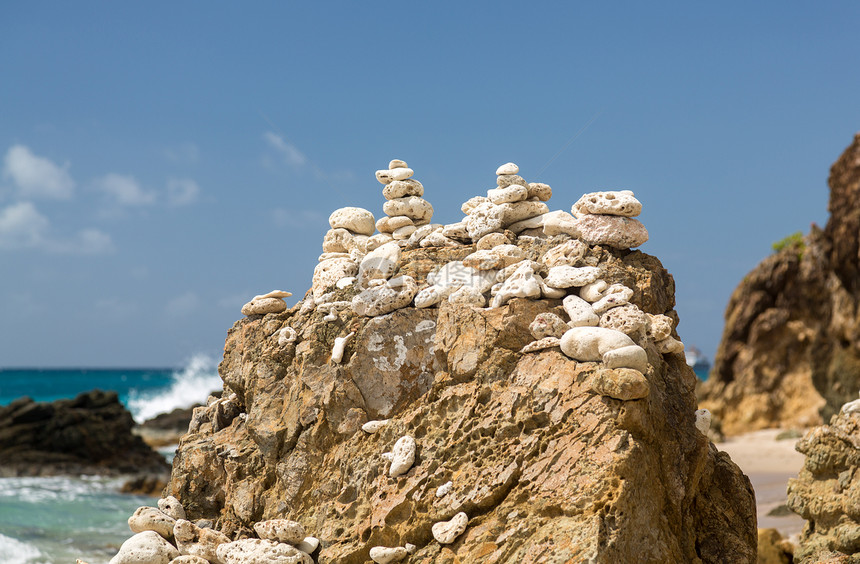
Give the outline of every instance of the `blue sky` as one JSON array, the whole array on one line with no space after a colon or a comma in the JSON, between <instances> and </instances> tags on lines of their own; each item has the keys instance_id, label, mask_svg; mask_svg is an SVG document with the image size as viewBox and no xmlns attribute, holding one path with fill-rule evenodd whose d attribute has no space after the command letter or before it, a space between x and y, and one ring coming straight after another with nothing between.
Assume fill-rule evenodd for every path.
<instances>
[{"instance_id":1,"label":"blue sky","mask_svg":"<svg viewBox=\"0 0 860 564\"><path fill-rule=\"evenodd\" d=\"M434 222L458 222L460 203L493 187L496 166L514 160L527 180L548 182L555 192L549 208L567 210L586 191L630 188L644 204L641 218L651 234L642 251L657 256L676 279L680 337L712 356L720 339L725 305L737 283L785 235L827 222L827 170L860 127L860 77L856 41L860 3L679 3L534 3L266 2L3 2L0 12L0 366L171 366L201 352L219 356L226 333L249 297L277 288L293 291L293 304L308 288L331 210L345 206L363 206L379 217L384 200L373 172L397 157L409 162L435 209Z\"/></svg>"}]
</instances>

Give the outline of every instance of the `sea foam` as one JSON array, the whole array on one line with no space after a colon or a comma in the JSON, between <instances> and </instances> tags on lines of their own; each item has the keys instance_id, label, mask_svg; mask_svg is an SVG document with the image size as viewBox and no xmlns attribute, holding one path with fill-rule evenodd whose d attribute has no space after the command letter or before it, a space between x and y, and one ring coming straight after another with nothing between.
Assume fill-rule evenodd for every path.
<instances>
[{"instance_id":1,"label":"sea foam","mask_svg":"<svg viewBox=\"0 0 860 564\"><path fill-rule=\"evenodd\" d=\"M217 362L208 355L199 354L192 357L183 369L173 372L171 384L165 389L143 393L131 392L128 401L128 407L136 422L140 423L159 414L172 411L177 408L186 408L196 403L205 403L207 397L212 391L222 389L222 382L217 372Z\"/></svg>"},{"instance_id":2,"label":"sea foam","mask_svg":"<svg viewBox=\"0 0 860 564\"><path fill-rule=\"evenodd\" d=\"M0 534L0 562L24 564L35 564L45 562L44 557L40 550L34 546L20 541L14 538Z\"/></svg>"}]
</instances>

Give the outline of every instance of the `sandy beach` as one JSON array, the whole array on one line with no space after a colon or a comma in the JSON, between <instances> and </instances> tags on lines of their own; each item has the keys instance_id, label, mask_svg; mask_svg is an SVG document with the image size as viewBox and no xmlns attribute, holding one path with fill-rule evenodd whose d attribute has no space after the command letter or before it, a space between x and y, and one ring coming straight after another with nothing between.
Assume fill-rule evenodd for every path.
<instances>
[{"instance_id":1,"label":"sandy beach","mask_svg":"<svg viewBox=\"0 0 860 564\"><path fill-rule=\"evenodd\" d=\"M790 512L786 515L769 515L770 512L786 503L787 497L786 491L788 480L797 476L803 465L805 457L793 448L799 438L792 438L777 440L777 436L785 431L778 429L766 429L728 438L723 442L715 444L718 449L729 454L733 460L750 479L755 490L759 528L776 528L785 537L796 535L801 531L805 522L800 516Z\"/></svg>"}]
</instances>

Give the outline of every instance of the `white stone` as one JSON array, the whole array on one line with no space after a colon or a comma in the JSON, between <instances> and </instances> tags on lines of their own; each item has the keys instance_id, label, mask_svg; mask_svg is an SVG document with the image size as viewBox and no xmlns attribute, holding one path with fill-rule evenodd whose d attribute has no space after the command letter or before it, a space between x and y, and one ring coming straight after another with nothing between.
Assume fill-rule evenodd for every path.
<instances>
[{"instance_id":1,"label":"white stone","mask_svg":"<svg viewBox=\"0 0 860 564\"><path fill-rule=\"evenodd\" d=\"M406 216L396 216L392 217L384 216L376 221L376 229L382 233L391 233L398 228L410 225L414 225L414 221L410 218Z\"/></svg>"},{"instance_id":2,"label":"white stone","mask_svg":"<svg viewBox=\"0 0 860 564\"><path fill-rule=\"evenodd\" d=\"M393 461L394 455L392 452L385 452L380 455L380 457L389 462Z\"/></svg>"},{"instance_id":3,"label":"white stone","mask_svg":"<svg viewBox=\"0 0 860 564\"><path fill-rule=\"evenodd\" d=\"M544 255L542 259L544 263L550 268L563 265L573 266L579 264L584 258L588 251L588 246L581 241L577 240L569 240L548 250Z\"/></svg>"},{"instance_id":4,"label":"white stone","mask_svg":"<svg viewBox=\"0 0 860 564\"><path fill-rule=\"evenodd\" d=\"M560 346L560 339L557 337L549 336L529 343L520 350L520 353L525 354Z\"/></svg>"},{"instance_id":5,"label":"white stone","mask_svg":"<svg viewBox=\"0 0 860 564\"><path fill-rule=\"evenodd\" d=\"M346 207L335 210L329 217L329 224L332 229L344 228L353 233L371 236L375 229L375 220L373 214L366 209L354 207Z\"/></svg>"},{"instance_id":6,"label":"white stone","mask_svg":"<svg viewBox=\"0 0 860 564\"><path fill-rule=\"evenodd\" d=\"M647 326L649 322L648 318L636 305L626 305L612 308L602 314L598 326L623 332L635 340L639 339L645 334Z\"/></svg>"},{"instance_id":7,"label":"white stone","mask_svg":"<svg viewBox=\"0 0 860 564\"><path fill-rule=\"evenodd\" d=\"M541 201L547 202L552 196L552 190L550 186L544 183L528 183L528 198L537 198Z\"/></svg>"},{"instance_id":8,"label":"white stone","mask_svg":"<svg viewBox=\"0 0 860 564\"><path fill-rule=\"evenodd\" d=\"M463 258L462 262L465 266L473 268L480 271L497 270L504 267L502 257L494 250L479 250Z\"/></svg>"},{"instance_id":9,"label":"white stone","mask_svg":"<svg viewBox=\"0 0 860 564\"><path fill-rule=\"evenodd\" d=\"M307 554L311 554L320 546L320 541L317 537L309 536L303 539L303 541L295 545L297 549Z\"/></svg>"},{"instance_id":10,"label":"white stone","mask_svg":"<svg viewBox=\"0 0 860 564\"><path fill-rule=\"evenodd\" d=\"M322 248L325 253L333 253L331 252L345 253L349 251L349 246L354 236L351 232L343 228L338 228L336 229L330 229L324 237Z\"/></svg>"},{"instance_id":11,"label":"white stone","mask_svg":"<svg viewBox=\"0 0 860 564\"><path fill-rule=\"evenodd\" d=\"M253 527L259 538L273 540L277 542L286 543L295 545L303 541L306 535L304 528L301 524L295 521L284 519L273 519L256 523Z\"/></svg>"},{"instance_id":12,"label":"white stone","mask_svg":"<svg viewBox=\"0 0 860 564\"><path fill-rule=\"evenodd\" d=\"M382 245L393 240L393 238L390 234L386 233L379 233L372 236L367 240L365 247L366 252L370 252Z\"/></svg>"},{"instance_id":13,"label":"white stone","mask_svg":"<svg viewBox=\"0 0 860 564\"><path fill-rule=\"evenodd\" d=\"M293 295L289 292L281 290L274 290L262 295L258 295L253 298L252 301L273 298L283 298L292 296Z\"/></svg>"},{"instance_id":14,"label":"white stone","mask_svg":"<svg viewBox=\"0 0 860 564\"><path fill-rule=\"evenodd\" d=\"M612 308L622 306L628 304L633 295L633 290L620 284L612 284L607 289L603 296L597 301L592 304L594 311L600 315Z\"/></svg>"},{"instance_id":15,"label":"white stone","mask_svg":"<svg viewBox=\"0 0 860 564\"><path fill-rule=\"evenodd\" d=\"M427 308L439 303L451 292L446 292L446 289L435 285L432 285L417 292L414 299L414 306L417 308Z\"/></svg>"},{"instance_id":16,"label":"white stone","mask_svg":"<svg viewBox=\"0 0 860 564\"><path fill-rule=\"evenodd\" d=\"M380 246L368 253L362 260L359 266L358 273L358 282L360 287L366 287L369 280L380 279L387 280L393 275L399 263L401 254L401 250L398 244L393 241Z\"/></svg>"},{"instance_id":17,"label":"white stone","mask_svg":"<svg viewBox=\"0 0 860 564\"><path fill-rule=\"evenodd\" d=\"M576 219L576 226L579 231L579 238L591 245L602 245L620 249L626 249L640 246L648 240L648 232L644 225L637 219L619 216L601 215L585 215Z\"/></svg>"},{"instance_id":18,"label":"white stone","mask_svg":"<svg viewBox=\"0 0 860 564\"><path fill-rule=\"evenodd\" d=\"M424 248L433 247L450 247L463 246L460 242L443 235L441 231L435 231L420 240L420 247Z\"/></svg>"},{"instance_id":19,"label":"white stone","mask_svg":"<svg viewBox=\"0 0 860 564\"><path fill-rule=\"evenodd\" d=\"M321 262L315 267L312 282L313 295L315 300L318 300L328 289L336 284L342 278L356 275L358 271L358 264L350 258L336 258Z\"/></svg>"},{"instance_id":20,"label":"white stone","mask_svg":"<svg viewBox=\"0 0 860 564\"><path fill-rule=\"evenodd\" d=\"M449 481L444 484L439 486L436 490L435 494L437 498L441 498L448 494L452 490L453 486L453 481Z\"/></svg>"},{"instance_id":21,"label":"white stone","mask_svg":"<svg viewBox=\"0 0 860 564\"><path fill-rule=\"evenodd\" d=\"M242 308L241 313L246 316L255 315L264 315L270 313L279 313L287 310L286 302L279 298L265 298L260 300L255 299L245 304Z\"/></svg>"},{"instance_id":22,"label":"white stone","mask_svg":"<svg viewBox=\"0 0 860 564\"><path fill-rule=\"evenodd\" d=\"M420 197L414 196L394 199L386 201L383 205L383 211L390 216L406 216L418 221L428 221L432 218L433 212L433 207L428 201Z\"/></svg>"},{"instance_id":23,"label":"white stone","mask_svg":"<svg viewBox=\"0 0 860 564\"><path fill-rule=\"evenodd\" d=\"M492 251L500 257L502 261L502 268L507 267L520 262L525 259L525 252L517 246L512 244L503 244L493 247Z\"/></svg>"},{"instance_id":24,"label":"white stone","mask_svg":"<svg viewBox=\"0 0 860 564\"><path fill-rule=\"evenodd\" d=\"M409 554L413 554L417 551L417 546L413 544L409 543L405 543L404 547Z\"/></svg>"},{"instance_id":25,"label":"white stone","mask_svg":"<svg viewBox=\"0 0 860 564\"><path fill-rule=\"evenodd\" d=\"M490 233L480 238L476 243L476 250L486 250L493 249L498 246L511 244L510 240L504 233L494 232L495 233Z\"/></svg>"},{"instance_id":26,"label":"white stone","mask_svg":"<svg viewBox=\"0 0 860 564\"><path fill-rule=\"evenodd\" d=\"M607 292L610 286L605 280L598 280L592 283L584 285L580 290L580 297L581 297L588 302L593 303L601 299Z\"/></svg>"},{"instance_id":27,"label":"white stone","mask_svg":"<svg viewBox=\"0 0 860 564\"><path fill-rule=\"evenodd\" d=\"M352 309L357 315L373 317L386 314L409 305L417 292L417 284L411 276L400 276L391 279L382 284L366 289L352 299Z\"/></svg>"},{"instance_id":28,"label":"white stone","mask_svg":"<svg viewBox=\"0 0 860 564\"><path fill-rule=\"evenodd\" d=\"M567 295L567 291L564 289L554 288L546 284L543 278L539 275L535 273L535 278L538 282L540 286L541 292L542 297L549 299L562 299Z\"/></svg>"},{"instance_id":29,"label":"white stone","mask_svg":"<svg viewBox=\"0 0 860 564\"><path fill-rule=\"evenodd\" d=\"M400 241L408 239L418 228L413 225L409 225L396 229L392 232L392 236L395 241Z\"/></svg>"},{"instance_id":30,"label":"white stone","mask_svg":"<svg viewBox=\"0 0 860 564\"><path fill-rule=\"evenodd\" d=\"M343 252L325 252L318 256L318 262L323 262L327 260L338 258L350 258L349 253Z\"/></svg>"},{"instance_id":31,"label":"white stone","mask_svg":"<svg viewBox=\"0 0 860 564\"><path fill-rule=\"evenodd\" d=\"M674 324L672 319L666 315L656 314L646 314L649 321L647 332L650 337L655 341L661 341L671 336Z\"/></svg>"},{"instance_id":32,"label":"white stone","mask_svg":"<svg viewBox=\"0 0 860 564\"><path fill-rule=\"evenodd\" d=\"M391 170L399 168L408 168L408 166L406 162L400 159L394 159L389 162L388 169Z\"/></svg>"},{"instance_id":33,"label":"white stone","mask_svg":"<svg viewBox=\"0 0 860 564\"><path fill-rule=\"evenodd\" d=\"M393 181L385 186L383 190L383 195L386 200L390 200L410 196L423 196L424 192L424 187L420 182L411 178L410 179Z\"/></svg>"},{"instance_id":34,"label":"white stone","mask_svg":"<svg viewBox=\"0 0 860 564\"><path fill-rule=\"evenodd\" d=\"M428 283L440 287L443 291L441 299L447 297L453 291L458 288L465 286L471 286L476 288L482 293L488 291L494 282L495 277L495 273L491 271L480 271L474 268L464 265L462 261L451 261L443 266L438 271L430 273L427 277Z\"/></svg>"},{"instance_id":35,"label":"white stone","mask_svg":"<svg viewBox=\"0 0 860 564\"><path fill-rule=\"evenodd\" d=\"M153 531L146 531L136 534L125 541L121 546L118 553L110 560L110 564L168 564L172 560L180 555L179 551L157 533Z\"/></svg>"},{"instance_id":36,"label":"white stone","mask_svg":"<svg viewBox=\"0 0 860 564\"><path fill-rule=\"evenodd\" d=\"M542 268L541 264L537 262L528 260L524 260L499 270L496 274L495 281L498 282L503 282L509 278L521 267L526 264L530 265L532 269L535 273L539 272Z\"/></svg>"},{"instance_id":37,"label":"white stone","mask_svg":"<svg viewBox=\"0 0 860 564\"><path fill-rule=\"evenodd\" d=\"M414 173L413 169L406 167L397 167L399 168L389 170L389 174L393 181L403 181L408 179L412 177Z\"/></svg>"},{"instance_id":38,"label":"white stone","mask_svg":"<svg viewBox=\"0 0 860 564\"><path fill-rule=\"evenodd\" d=\"M500 188L506 188L510 186L517 185L521 186L526 189L525 200L528 196L528 183L520 176L516 174L510 174L506 175L497 175L497 186Z\"/></svg>"},{"instance_id":39,"label":"white stone","mask_svg":"<svg viewBox=\"0 0 860 564\"><path fill-rule=\"evenodd\" d=\"M607 191L595 192L583 195L572 207L571 213L578 218L590 214L597 214L630 217L638 216L641 212L642 205L634 196L632 191Z\"/></svg>"},{"instance_id":40,"label":"white stone","mask_svg":"<svg viewBox=\"0 0 860 564\"><path fill-rule=\"evenodd\" d=\"M170 516L158 509L144 506L137 509L132 516L128 518L128 525L130 530L135 533L140 533L146 531L154 531L164 538L170 540L173 536L173 529L176 519Z\"/></svg>"},{"instance_id":41,"label":"white stone","mask_svg":"<svg viewBox=\"0 0 860 564\"><path fill-rule=\"evenodd\" d=\"M267 539L256 539L248 538L220 545L217 547L216 558L223 564L313 564L312 558L307 554L288 544L282 543Z\"/></svg>"},{"instance_id":42,"label":"white stone","mask_svg":"<svg viewBox=\"0 0 860 564\"><path fill-rule=\"evenodd\" d=\"M712 420L712 415L708 409L699 409L695 412L696 418L695 427L703 434L707 436Z\"/></svg>"},{"instance_id":43,"label":"white stone","mask_svg":"<svg viewBox=\"0 0 860 564\"><path fill-rule=\"evenodd\" d=\"M509 162L498 167L496 171L496 175L517 174L519 173L519 168L515 163Z\"/></svg>"},{"instance_id":44,"label":"white stone","mask_svg":"<svg viewBox=\"0 0 860 564\"><path fill-rule=\"evenodd\" d=\"M574 295L565 297L562 304L570 320L569 327L583 327L598 326L600 318L594 311L593 307L586 300Z\"/></svg>"},{"instance_id":45,"label":"white stone","mask_svg":"<svg viewBox=\"0 0 860 564\"><path fill-rule=\"evenodd\" d=\"M561 338L561 344L562 352L569 357L579 361L602 361L605 353L612 350L635 345L632 339L622 332L598 327L576 327L568 330Z\"/></svg>"},{"instance_id":46,"label":"white stone","mask_svg":"<svg viewBox=\"0 0 860 564\"><path fill-rule=\"evenodd\" d=\"M845 403L842 407L841 410L842 413L849 414L860 412L860 399Z\"/></svg>"},{"instance_id":47,"label":"white stone","mask_svg":"<svg viewBox=\"0 0 860 564\"><path fill-rule=\"evenodd\" d=\"M529 326L529 330L533 337L538 340L548 337L556 337L560 338L569 328L565 322L556 314L548 312L544 312L537 315Z\"/></svg>"},{"instance_id":48,"label":"white stone","mask_svg":"<svg viewBox=\"0 0 860 564\"><path fill-rule=\"evenodd\" d=\"M464 214L469 215L475 209L480 205L486 203L490 203L488 198L481 196L476 196L471 198L465 202L461 206L461 210Z\"/></svg>"},{"instance_id":49,"label":"white stone","mask_svg":"<svg viewBox=\"0 0 860 564\"><path fill-rule=\"evenodd\" d=\"M524 186L513 184L503 188L490 189L487 193L488 198L493 204L498 204L519 202L528 199L528 189Z\"/></svg>"},{"instance_id":50,"label":"white stone","mask_svg":"<svg viewBox=\"0 0 860 564\"><path fill-rule=\"evenodd\" d=\"M441 232L444 226L441 224L428 223L417 228L409 237L407 243L407 248L417 248L423 239L437 232Z\"/></svg>"},{"instance_id":51,"label":"white stone","mask_svg":"<svg viewBox=\"0 0 860 564\"><path fill-rule=\"evenodd\" d=\"M451 544L466 530L468 523L468 517L465 512L460 512L453 517L450 521L436 523L432 526L431 530L435 540L441 544Z\"/></svg>"},{"instance_id":52,"label":"white stone","mask_svg":"<svg viewBox=\"0 0 860 564\"><path fill-rule=\"evenodd\" d=\"M217 547L230 541L228 537L222 533L212 529L202 528L189 521L183 519L179 519L174 526L174 537L176 541L176 545L180 553L184 555L192 555L199 556L211 561L215 561Z\"/></svg>"},{"instance_id":53,"label":"white stone","mask_svg":"<svg viewBox=\"0 0 860 564\"><path fill-rule=\"evenodd\" d=\"M563 265L550 268L545 280L546 284L555 288L561 288L580 287L594 282L600 277L600 268L591 266L577 267Z\"/></svg>"},{"instance_id":54,"label":"white stone","mask_svg":"<svg viewBox=\"0 0 860 564\"><path fill-rule=\"evenodd\" d=\"M486 307L486 300L484 296L477 288L470 286L464 286L451 293L448 297L448 302L452 304L473 306L474 307Z\"/></svg>"},{"instance_id":55,"label":"white stone","mask_svg":"<svg viewBox=\"0 0 860 564\"><path fill-rule=\"evenodd\" d=\"M416 454L416 443L413 437L407 435L400 438L395 444L393 448L393 456L389 472L389 477L397 477L405 473L411 468L414 463Z\"/></svg>"},{"instance_id":56,"label":"white stone","mask_svg":"<svg viewBox=\"0 0 860 564\"><path fill-rule=\"evenodd\" d=\"M643 373L647 372L648 366L647 352L641 347L635 344L606 351L602 356L602 360L608 369L619 368L631 368Z\"/></svg>"},{"instance_id":57,"label":"white stone","mask_svg":"<svg viewBox=\"0 0 860 564\"><path fill-rule=\"evenodd\" d=\"M682 353L685 347L682 341L670 337L664 339L656 342L657 350L662 354L667 354ZM609 311L611 312L621 308L615 308L615 309Z\"/></svg>"},{"instance_id":58,"label":"white stone","mask_svg":"<svg viewBox=\"0 0 860 564\"><path fill-rule=\"evenodd\" d=\"M476 205L468 214L465 220L467 231L469 235L473 240L477 240L490 233L502 230L504 224L505 210L501 207L488 201Z\"/></svg>"},{"instance_id":59,"label":"white stone","mask_svg":"<svg viewBox=\"0 0 860 564\"><path fill-rule=\"evenodd\" d=\"M332 363L341 363L342 361L345 348L349 341L354 335L354 332L352 332L347 335L343 337L336 337L334 343L331 355L331 359Z\"/></svg>"},{"instance_id":60,"label":"white stone","mask_svg":"<svg viewBox=\"0 0 860 564\"><path fill-rule=\"evenodd\" d=\"M370 549L369 554L370 558L375 562L379 564L388 564L401 561L407 557L408 553L404 547L384 547L378 546Z\"/></svg>"},{"instance_id":61,"label":"white stone","mask_svg":"<svg viewBox=\"0 0 860 564\"><path fill-rule=\"evenodd\" d=\"M526 262L516 270L503 284L499 291L493 298L491 307L499 307L503 305L513 298L528 298L533 299L541 297L541 290L539 282L535 279L535 273L530 263L526 261L522 262Z\"/></svg>"},{"instance_id":62,"label":"white stone","mask_svg":"<svg viewBox=\"0 0 860 564\"><path fill-rule=\"evenodd\" d=\"M374 434L389 422L388 418L383 420L375 420L369 421L362 425L362 430L369 434Z\"/></svg>"},{"instance_id":63,"label":"white stone","mask_svg":"<svg viewBox=\"0 0 860 564\"><path fill-rule=\"evenodd\" d=\"M287 325L275 333L279 339L277 341L279 346L284 346L291 343L295 342L297 338L297 333L295 329Z\"/></svg>"},{"instance_id":64,"label":"white stone","mask_svg":"<svg viewBox=\"0 0 860 564\"><path fill-rule=\"evenodd\" d=\"M442 234L446 237L460 239L469 239L468 231L466 227L465 221L461 221L443 226Z\"/></svg>"},{"instance_id":65,"label":"white stone","mask_svg":"<svg viewBox=\"0 0 860 564\"><path fill-rule=\"evenodd\" d=\"M186 513L183 506L175 496L167 496L166 497L159 499L157 503L159 509L166 514L174 519L186 519ZM172 530L171 535L172 537Z\"/></svg>"},{"instance_id":66,"label":"white stone","mask_svg":"<svg viewBox=\"0 0 860 564\"><path fill-rule=\"evenodd\" d=\"M336 282L336 288L343 289L348 287L354 285L357 280L357 278L353 276L348 276L340 279Z\"/></svg>"},{"instance_id":67,"label":"white stone","mask_svg":"<svg viewBox=\"0 0 860 564\"><path fill-rule=\"evenodd\" d=\"M497 206L501 209L503 225L503 228L521 221L530 218L548 213L549 209L545 203L532 201L521 201L521 202L501 204Z\"/></svg>"}]
</instances>

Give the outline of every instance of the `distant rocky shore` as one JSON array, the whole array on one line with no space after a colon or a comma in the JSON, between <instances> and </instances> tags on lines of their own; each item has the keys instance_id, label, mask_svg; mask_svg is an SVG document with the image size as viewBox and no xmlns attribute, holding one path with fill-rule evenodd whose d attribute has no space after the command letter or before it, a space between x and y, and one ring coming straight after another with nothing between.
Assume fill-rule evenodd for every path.
<instances>
[{"instance_id":1,"label":"distant rocky shore","mask_svg":"<svg viewBox=\"0 0 860 564\"><path fill-rule=\"evenodd\" d=\"M63 399L48 403L36 402L26 396L0 408L0 476L105 475L141 475L166 477L171 469L163 457L132 432L135 424L131 415L119 400L116 393L95 390L78 395L75 399Z\"/></svg>"}]
</instances>

